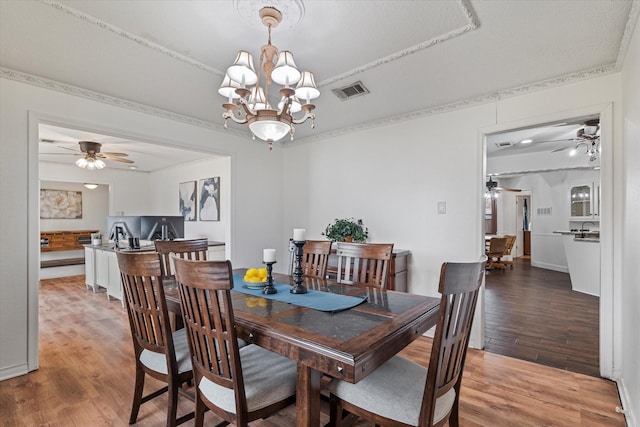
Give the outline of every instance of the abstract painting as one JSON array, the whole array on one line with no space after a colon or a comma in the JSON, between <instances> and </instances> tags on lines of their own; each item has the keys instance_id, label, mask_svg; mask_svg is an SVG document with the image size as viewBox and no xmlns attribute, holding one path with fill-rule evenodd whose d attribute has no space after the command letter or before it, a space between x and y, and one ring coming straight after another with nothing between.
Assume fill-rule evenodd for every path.
<instances>
[{"instance_id":1,"label":"abstract painting","mask_svg":"<svg viewBox=\"0 0 640 427\"><path fill-rule=\"evenodd\" d=\"M82 191L40 189L40 219L82 219Z\"/></svg>"},{"instance_id":2,"label":"abstract painting","mask_svg":"<svg viewBox=\"0 0 640 427\"><path fill-rule=\"evenodd\" d=\"M199 180L199 192L200 196L199 201L200 221L220 221L220 216L219 193L220 177L213 177Z\"/></svg>"},{"instance_id":3,"label":"abstract painting","mask_svg":"<svg viewBox=\"0 0 640 427\"><path fill-rule=\"evenodd\" d=\"M179 213L183 216L185 221L196 221L196 181L190 181L190 182L179 183Z\"/></svg>"}]
</instances>

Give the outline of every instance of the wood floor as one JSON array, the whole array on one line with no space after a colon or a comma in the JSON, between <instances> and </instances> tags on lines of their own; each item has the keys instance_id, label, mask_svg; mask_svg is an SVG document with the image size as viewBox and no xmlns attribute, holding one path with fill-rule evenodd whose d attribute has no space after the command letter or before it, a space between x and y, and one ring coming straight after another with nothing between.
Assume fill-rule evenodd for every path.
<instances>
[{"instance_id":1,"label":"wood floor","mask_svg":"<svg viewBox=\"0 0 640 427\"><path fill-rule=\"evenodd\" d=\"M509 356L579 373L599 377L599 298L571 290L571 282L568 274L539 268L531 267L530 260L517 258L514 268L504 271L492 270L486 274L485 311L485 351Z\"/></svg>"},{"instance_id":2,"label":"wood floor","mask_svg":"<svg viewBox=\"0 0 640 427\"><path fill-rule=\"evenodd\" d=\"M107 302L106 295L85 290L82 276L41 281L40 291L40 369L26 375L0 382L0 425L6 427L59 426L64 427L127 426L134 383L134 369L132 346L126 315L119 301ZM470 350L464 374L460 406L461 426L625 426L624 418L614 410L620 404L615 383L602 379L557 369L482 351ZM164 396L141 406L137 426L161 426L165 424L166 400ZM256 421L253 425L263 427L287 427L295 425L295 408L291 406L267 420ZM422 337L404 350L403 354L421 363L427 363L431 339ZM179 416L194 409L191 401L180 398ZM207 412L205 423L212 426L216 417ZM327 407L323 405L322 422L328 421ZM148 390L158 384L148 378ZM191 419L185 426L194 426ZM369 426L361 422L356 426Z\"/></svg>"}]
</instances>

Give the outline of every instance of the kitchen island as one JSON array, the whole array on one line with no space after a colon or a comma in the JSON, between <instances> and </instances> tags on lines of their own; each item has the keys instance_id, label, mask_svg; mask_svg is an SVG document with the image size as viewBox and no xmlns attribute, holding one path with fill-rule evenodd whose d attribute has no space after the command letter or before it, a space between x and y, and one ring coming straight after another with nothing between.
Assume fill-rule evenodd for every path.
<instances>
[{"instance_id":1,"label":"kitchen island","mask_svg":"<svg viewBox=\"0 0 640 427\"><path fill-rule=\"evenodd\" d=\"M95 293L101 287L106 289L107 299L110 300L113 298L123 301L122 287L120 279L120 274L115 251L114 242L100 245L85 245L85 283L87 288L92 288ZM213 260L225 260L225 242L209 241L208 259ZM139 249L129 249L126 242L122 241L119 246L119 250L127 252L151 252L155 251L155 247L152 241L142 241Z\"/></svg>"},{"instance_id":2,"label":"kitchen island","mask_svg":"<svg viewBox=\"0 0 640 427\"><path fill-rule=\"evenodd\" d=\"M554 231L554 233L561 234L573 290L584 293L596 296L600 296L600 240L598 231L572 231Z\"/></svg>"}]
</instances>

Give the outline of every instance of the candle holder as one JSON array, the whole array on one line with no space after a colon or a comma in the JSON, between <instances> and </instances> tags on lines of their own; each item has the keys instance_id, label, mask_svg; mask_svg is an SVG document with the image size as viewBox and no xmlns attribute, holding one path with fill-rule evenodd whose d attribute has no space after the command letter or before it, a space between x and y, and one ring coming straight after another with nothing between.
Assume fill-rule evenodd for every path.
<instances>
[{"instance_id":1,"label":"candle holder","mask_svg":"<svg viewBox=\"0 0 640 427\"><path fill-rule=\"evenodd\" d=\"M294 294L303 294L308 292L307 288L302 284L303 280L302 276L303 276L302 262L303 254L303 247L306 242L305 240L299 241L294 240L293 242L295 246L295 259L294 280L295 285L289 291Z\"/></svg>"},{"instance_id":2,"label":"candle holder","mask_svg":"<svg viewBox=\"0 0 640 427\"><path fill-rule=\"evenodd\" d=\"M277 289L273 286L272 267L276 262L277 261L273 261L271 262L262 262L266 265L267 273L267 285L262 289L262 293L265 294L273 294L277 293Z\"/></svg>"}]
</instances>

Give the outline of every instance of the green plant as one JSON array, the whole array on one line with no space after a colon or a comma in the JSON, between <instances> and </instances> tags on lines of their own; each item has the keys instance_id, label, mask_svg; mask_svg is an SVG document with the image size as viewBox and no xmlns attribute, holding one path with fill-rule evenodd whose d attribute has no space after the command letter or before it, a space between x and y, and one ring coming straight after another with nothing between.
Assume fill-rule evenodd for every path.
<instances>
[{"instance_id":1,"label":"green plant","mask_svg":"<svg viewBox=\"0 0 640 427\"><path fill-rule=\"evenodd\" d=\"M322 235L333 241L343 241L364 242L368 237L368 229L363 224L362 219L355 220L354 218L344 218L340 219L336 218L333 222L328 225Z\"/></svg>"},{"instance_id":2,"label":"green plant","mask_svg":"<svg viewBox=\"0 0 640 427\"><path fill-rule=\"evenodd\" d=\"M100 239L102 238L101 233L91 233L91 239Z\"/></svg>"}]
</instances>

